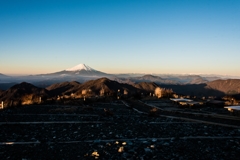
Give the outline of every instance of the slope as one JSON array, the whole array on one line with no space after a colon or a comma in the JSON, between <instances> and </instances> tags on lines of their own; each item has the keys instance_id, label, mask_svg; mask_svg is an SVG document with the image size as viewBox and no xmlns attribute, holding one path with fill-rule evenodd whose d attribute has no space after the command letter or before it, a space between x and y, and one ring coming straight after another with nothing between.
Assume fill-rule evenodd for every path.
<instances>
[{"instance_id":1,"label":"slope","mask_svg":"<svg viewBox=\"0 0 240 160\"><path fill-rule=\"evenodd\" d=\"M23 82L22 83L14 85L14 86L7 90L2 93L0 97L0 101L4 101L4 103L8 106L12 106L29 104L38 103L45 98L47 98L49 94L47 90L45 89L39 88L29 83Z\"/></svg>"},{"instance_id":2,"label":"slope","mask_svg":"<svg viewBox=\"0 0 240 160\"><path fill-rule=\"evenodd\" d=\"M100 91L104 91L104 94L108 95L112 95L118 93L116 92L124 93L124 90L128 92L128 93L132 93L132 94L138 91L138 89L128 84L122 84L115 81L110 80L107 78L99 78L101 79L91 80L86 82L82 84L78 87L67 91L70 93L71 92L77 94L82 94L83 89L84 90L87 92L89 92L89 91L94 94L99 95Z\"/></svg>"},{"instance_id":3,"label":"slope","mask_svg":"<svg viewBox=\"0 0 240 160\"><path fill-rule=\"evenodd\" d=\"M66 81L68 82L57 83L47 87L46 89L49 91L50 91L51 96L54 96L61 95L65 94L65 92L71 89L72 89L76 88L80 86L80 83L75 81L70 82Z\"/></svg>"},{"instance_id":4,"label":"slope","mask_svg":"<svg viewBox=\"0 0 240 160\"><path fill-rule=\"evenodd\" d=\"M227 80L217 80L209 82L207 84L206 88L213 89L223 92L226 94L236 94L240 93L240 79L229 79Z\"/></svg>"}]
</instances>

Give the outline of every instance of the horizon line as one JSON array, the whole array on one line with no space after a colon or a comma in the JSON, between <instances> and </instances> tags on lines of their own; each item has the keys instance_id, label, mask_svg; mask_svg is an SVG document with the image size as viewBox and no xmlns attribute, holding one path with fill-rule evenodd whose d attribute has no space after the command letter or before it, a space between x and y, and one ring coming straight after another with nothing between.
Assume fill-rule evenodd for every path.
<instances>
[{"instance_id":1,"label":"horizon line","mask_svg":"<svg viewBox=\"0 0 240 160\"><path fill-rule=\"evenodd\" d=\"M229 77L235 77L240 78L240 75L231 75L223 74L219 74L209 73L211 74L205 73L149 73L143 72L145 73L137 72L132 73L130 72L123 72L121 73L108 73L106 74L119 75L125 74L132 75L190 75L188 76L192 75L207 76L212 76ZM8 76L18 77L19 76L33 76L49 74L55 73L57 72L46 73L32 74L10 73L6 73L0 72L2 74ZM67 70L63 70L61 71L65 71ZM104 73L106 73L105 71Z\"/></svg>"}]
</instances>

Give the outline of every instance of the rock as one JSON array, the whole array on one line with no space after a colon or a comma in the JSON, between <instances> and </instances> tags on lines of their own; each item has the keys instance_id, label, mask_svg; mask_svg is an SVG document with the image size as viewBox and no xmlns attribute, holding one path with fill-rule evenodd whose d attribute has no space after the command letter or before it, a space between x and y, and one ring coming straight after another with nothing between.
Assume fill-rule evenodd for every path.
<instances>
[{"instance_id":1,"label":"rock","mask_svg":"<svg viewBox=\"0 0 240 160\"><path fill-rule=\"evenodd\" d=\"M155 148L155 145L150 145L150 148Z\"/></svg>"},{"instance_id":2,"label":"rock","mask_svg":"<svg viewBox=\"0 0 240 160\"><path fill-rule=\"evenodd\" d=\"M119 146L118 152L121 153L124 151L124 147L122 145L120 148Z\"/></svg>"},{"instance_id":3,"label":"rock","mask_svg":"<svg viewBox=\"0 0 240 160\"><path fill-rule=\"evenodd\" d=\"M131 154L125 152L122 154L122 158L126 159L131 157Z\"/></svg>"},{"instance_id":4,"label":"rock","mask_svg":"<svg viewBox=\"0 0 240 160\"><path fill-rule=\"evenodd\" d=\"M100 156L98 152L97 151L93 151L95 152L92 152L91 156L98 157Z\"/></svg>"},{"instance_id":5,"label":"rock","mask_svg":"<svg viewBox=\"0 0 240 160\"><path fill-rule=\"evenodd\" d=\"M94 140L94 143L100 143L100 140Z\"/></svg>"},{"instance_id":6,"label":"rock","mask_svg":"<svg viewBox=\"0 0 240 160\"><path fill-rule=\"evenodd\" d=\"M152 142L156 142L157 140L158 139L154 138L153 137Z\"/></svg>"},{"instance_id":7,"label":"rock","mask_svg":"<svg viewBox=\"0 0 240 160\"><path fill-rule=\"evenodd\" d=\"M149 148L144 148L144 150L146 153L151 152L153 151Z\"/></svg>"},{"instance_id":8,"label":"rock","mask_svg":"<svg viewBox=\"0 0 240 160\"><path fill-rule=\"evenodd\" d=\"M130 141L129 141L126 143L130 146L132 146L134 144Z\"/></svg>"},{"instance_id":9,"label":"rock","mask_svg":"<svg viewBox=\"0 0 240 160\"><path fill-rule=\"evenodd\" d=\"M163 145L165 146L169 146L170 144L167 142L166 141Z\"/></svg>"},{"instance_id":10,"label":"rock","mask_svg":"<svg viewBox=\"0 0 240 160\"><path fill-rule=\"evenodd\" d=\"M107 146L111 146L111 143L106 143Z\"/></svg>"},{"instance_id":11,"label":"rock","mask_svg":"<svg viewBox=\"0 0 240 160\"><path fill-rule=\"evenodd\" d=\"M130 149L126 152L133 154L135 153L135 150L134 149Z\"/></svg>"}]
</instances>

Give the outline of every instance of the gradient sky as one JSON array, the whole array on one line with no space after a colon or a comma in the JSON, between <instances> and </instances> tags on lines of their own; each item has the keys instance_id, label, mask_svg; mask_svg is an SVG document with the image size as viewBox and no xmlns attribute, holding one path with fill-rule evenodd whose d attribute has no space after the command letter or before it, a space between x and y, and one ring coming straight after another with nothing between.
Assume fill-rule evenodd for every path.
<instances>
[{"instance_id":1,"label":"gradient sky","mask_svg":"<svg viewBox=\"0 0 240 160\"><path fill-rule=\"evenodd\" d=\"M0 0L0 73L7 74L29 74L50 73L70 68L80 63L84 63L95 69L109 73L143 73L184 74L188 73L217 74L240 76L240 0L78 0L74 1L64 0Z\"/></svg>"}]
</instances>

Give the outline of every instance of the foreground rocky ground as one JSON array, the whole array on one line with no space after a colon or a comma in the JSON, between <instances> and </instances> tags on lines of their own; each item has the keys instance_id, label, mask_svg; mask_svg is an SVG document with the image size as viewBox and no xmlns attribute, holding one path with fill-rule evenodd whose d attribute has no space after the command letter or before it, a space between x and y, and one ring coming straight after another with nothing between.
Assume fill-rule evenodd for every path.
<instances>
[{"instance_id":1,"label":"foreground rocky ground","mask_svg":"<svg viewBox=\"0 0 240 160\"><path fill-rule=\"evenodd\" d=\"M0 155L1 159L184 159L239 159L240 155L240 122L239 118L230 116L227 111L221 109L206 107L199 109L180 109L175 105L166 100L150 101L138 101L131 100L127 101L113 101L105 103L98 102L86 105L82 104L78 105L46 105L26 106L17 108L0 110ZM224 116L215 117L216 113Z\"/></svg>"}]
</instances>

